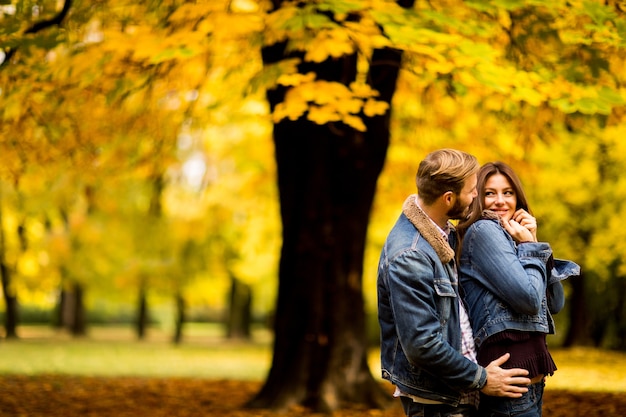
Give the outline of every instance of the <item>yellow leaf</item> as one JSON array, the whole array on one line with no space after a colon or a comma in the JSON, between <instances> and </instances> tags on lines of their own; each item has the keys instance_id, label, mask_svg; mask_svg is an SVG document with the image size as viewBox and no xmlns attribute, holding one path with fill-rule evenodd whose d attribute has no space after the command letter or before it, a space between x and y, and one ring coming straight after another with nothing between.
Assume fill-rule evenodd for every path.
<instances>
[{"instance_id":1,"label":"yellow leaf","mask_svg":"<svg viewBox=\"0 0 626 417\"><path fill-rule=\"evenodd\" d=\"M306 74L295 73L289 74L283 74L277 79L278 84L285 86L296 86L306 82L310 82L314 81L315 77L315 72L310 72Z\"/></svg>"},{"instance_id":2,"label":"yellow leaf","mask_svg":"<svg viewBox=\"0 0 626 417\"><path fill-rule=\"evenodd\" d=\"M346 124L352 127L357 130L362 132L366 131L366 127L361 118L357 116L347 115L343 117L342 121Z\"/></svg>"},{"instance_id":3,"label":"yellow leaf","mask_svg":"<svg viewBox=\"0 0 626 417\"><path fill-rule=\"evenodd\" d=\"M314 102L318 104L324 104L334 102L337 100L351 97L350 90L344 85L338 82L318 81L299 86L302 95L306 100Z\"/></svg>"},{"instance_id":4,"label":"yellow leaf","mask_svg":"<svg viewBox=\"0 0 626 417\"><path fill-rule=\"evenodd\" d=\"M265 22L266 24L266 28L264 32L264 40L265 44L270 45L280 42L288 38L289 33L283 26L284 22L288 21L299 12L296 6L289 6L287 7L282 7L266 16Z\"/></svg>"},{"instance_id":5,"label":"yellow leaf","mask_svg":"<svg viewBox=\"0 0 626 417\"><path fill-rule=\"evenodd\" d=\"M359 45L359 50L367 51L377 48L381 48L391 46L391 41L381 33L381 28L371 17L365 16L357 22L344 22L343 25L350 30L350 37L355 43Z\"/></svg>"},{"instance_id":6,"label":"yellow leaf","mask_svg":"<svg viewBox=\"0 0 626 417\"><path fill-rule=\"evenodd\" d=\"M445 60L439 60L437 61L427 61L425 64L426 68L431 72L443 74L447 74L453 71L455 66L452 62Z\"/></svg>"},{"instance_id":7,"label":"yellow leaf","mask_svg":"<svg viewBox=\"0 0 626 417\"><path fill-rule=\"evenodd\" d=\"M273 121L277 122L285 118L289 118L291 120L296 120L304 114L308 109L308 103L300 98L301 97L291 96L288 94L284 102L277 105L274 111L273 116Z\"/></svg>"},{"instance_id":8,"label":"yellow leaf","mask_svg":"<svg viewBox=\"0 0 626 417\"><path fill-rule=\"evenodd\" d=\"M362 98L366 98L375 97L379 95L378 91L372 89L370 85L356 82L352 82L350 85L350 89L353 93L354 96Z\"/></svg>"},{"instance_id":9,"label":"yellow leaf","mask_svg":"<svg viewBox=\"0 0 626 417\"><path fill-rule=\"evenodd\" d=\"M331 30L320 31L310 43L307 48L307 52L305 55L305 61L322 62L329 58L338 58L345 55L352 54L354 51L354 44L350 39L347 32L343 29L335 29Z\"/></svg>"},{"instance_id":10,"label":"yellow leaf","mask_svg":"<svg viewBox=\"0 0 626 417\"><path fill-rule=\"evenodd\" d=\"M366 116L371 117L378 115L382 115L386 112L389 107L388 103L382 101L378 101L370 99L368 99L363 107L363 111Z\"/></svg>"},{"instance_id":11,"label":"yellow leaf","mask_svg":"<svg viewBox=\"0 0 626 417\"><path fill-rule=\"evenodd\" d=\"M307 118L317 124L322 125L329 122L335 122L340 120L341 118L337 111L336 111L330 106L310 106L309 111Z\"/></svg>"},{"instance_id":12,"label":"yellow leaf","mask_svg":"<svg viewBox=\"0 0 626 417\"><path fill-rule=\"evenodd\" d=\"M344 114L355 114L360 112L364 102L360 99L354 98L350 98L352 99L341 100L336 103L337 108Z\"/></svg>"},{"instance_id":13,"label":"yellow leaf","mask_svg":"<svg viewBox=\"0 0 626 417\"><path fill-rule=\"evenodd\" d=\"M530 104L534 106L538 106L546 99L541 93L534 89L526 87L519 87L512 90L512 97L521 101L525 101Z\"/></svg>"}]
</instances>

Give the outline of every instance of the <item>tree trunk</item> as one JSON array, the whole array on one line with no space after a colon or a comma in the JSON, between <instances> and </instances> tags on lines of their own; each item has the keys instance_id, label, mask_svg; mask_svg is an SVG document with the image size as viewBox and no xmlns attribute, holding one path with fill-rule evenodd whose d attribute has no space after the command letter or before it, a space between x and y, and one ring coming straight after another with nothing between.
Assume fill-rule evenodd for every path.
<instances>
[{"instance_id":1,"label":"tree trunk","mask_svg":"<svg viewBox=\"0 0 626 417\"><path fill-rule=\"evenodd\" d=\"M626 323L624 323L624 317L626 317L626 278L623 276L615 276L617 304L611 318L616 328L615 342L612 347L620 351L626 351Z\"/></svg>"},{"instance_id":2,"label":"tree trunk","mask_svg":"<svg viewBox=\"0 0 626 417\"><path fill-rule=\"evenodd\" d=\"M0 270L3 294L5 305L5 320L4 318L5 336L8 339L14 339L18 338L17 330L18 318L18 300L12 289L11 280L11 273L3 258L0 262Z\"/></svg>"},{"instance_id":3,"label":"tree trunk","mask_svg":"<svg viewBox=\"0 0 626 417\"><path fill-rule=\"evenodd\" d=\"M317 125L304 118L294 121L284 120L274 125L274 137L283 230L283 243L279 268L279 286L274 325L275 336L272 366L264 385L248 406L262 408L283 409L298 403L317 411L333 411L348 403L357 403L372 407L387 406L389 399L371 374L367 360L367 341L362 284L362 272L366 233L377 180L383 166L389 141L390 111L383 116L364 118L368 132L362 133L342 124ZM382 95L378 98L390 103L394 92L401 59L400 51L378 50L373 54L368 81ZM347 56L340 59L314 64L301 64L300 73L314 71L319 79L349 84L356 76L356 56ZM274 45L263 50L264 64L271 64L285 57L284 45ZM285 88L268 91L268 99L272 109L283 100Z\"/></svg>"},{"instance_id":4,"label":"tree trunk","mask_svg":"<svg viewBox=\"0 0 626 417\"><path fill-rule=\"evenodd\" d=\"M61 289L59 295L57 315L57 324L58 328L67 329L73 336L81 336L86 334L86 315L84 303L84 290L83 286L72 278L67 267L61 265L59 271L62 278ZM68 235L72 236L68 211L60 207L59 213L63 221L64 226ZM84 192L88 202L87 215L93 211L94 203L93 190L89 187L85 187ZM72 240L72 245L77 249L81 243Z\"/></svg>"},{"instance_id":5,"label":"tree trunk","mask_svg":"<svg viewBox=\"0 0 626 417\"><path fill-rule=\"evenodd\" d=\"M140 288L138 300L138 307L136 324L136 328L137 338L140 340L144 340L145 338L148 320L148 311L147 292L145 288L145 284L142 284Z\"/></svg>"},{"instance_id":6,"label":"tree trunk","mask_svg":"<svg viewBox=\"0 0 626 417\"><path fill-rule=\"evenodd\" d=\"M86 333L86 315L84 303L84 289L82 285L78 283L74 283L72 288L73 306L73 320L71 323L70 331L73 336L84 336Z\"/></svg>"},{"instance_id":7,"label":"tree trunk","mask_svg":"<svg viewBox=\"0 0 626 417\"><path fill-rule=\"evenodd\" d=\"M18 337L17 333L18 315L18 306L17 297L13 288L11 270L7 264L5 255L6 251L5 236L3 224L3 216L2 209L0 206L0 278L2 286L3 295L5 306L5 318L4 322L5 332L5 337L8 339L14 339Z\"/></svg>"},{"instance_id":8,"label":"tree trunk","mask_svg":"<svg viewBox=\"0 0 626 417\"><path fill-rule=\"evenodd\" d=\"M66 326L64 313L65 309L65 305L67 301L67 295L65 289L61 288L59 292L55 314L53 320L53 327L59 330L63 329Z\"/></svg>"},{"instance_id":9,"label":"tree trunk","mask_svg":"<svg viewBox=\"0 0 626 417\"><path fill-rule=\"evenodd\" d=\"M58 328L66 329L74 336L81 336L86 334L86 316L84 306L83 293L84 291L81 285L77 283L73 283L69 288L63 288L59 294L57 322Z\"/></svg>"},{"instance_id":10,"label":"tree trunk","mask_svg":"<svg viewBox=\"0 0 626 417\"><path fill-rule=\"evenodd\" d=\"M176 314L174 335L173 340L174 344L180 344L182 341L184 324L186 320L186 303L184 298L181 292L177 292L175 299L176 301Z\"/></svg>"},{"instance_id":11,"label":"tree trunk","mask_svg":"<svg viewBox=\"0 0 626 417\"><path fill-rule=\"evenodd\" d=\"M227 338L234 339L249 339L251 335L251 314L252 292L250 286L235 277L231 276L231 288L229 300L229 313L227 321Z\"/></svg>"},{"instance_id":12,"label":"tree trunk","mask_svg":"<svg viewBox=\"0 0 626 417\"><path fill-rule=\"evenodd\" d=\"M567 334L563 343L564 347L571 347L577 345L584 345L589 344L590 333L588 330L587 309L585 297L586 297L585 284L585 277L584 272L578 277L574 277L568 280L572 290L571 296L569 302L569 328Z\"/></svg>"}]
</instances>

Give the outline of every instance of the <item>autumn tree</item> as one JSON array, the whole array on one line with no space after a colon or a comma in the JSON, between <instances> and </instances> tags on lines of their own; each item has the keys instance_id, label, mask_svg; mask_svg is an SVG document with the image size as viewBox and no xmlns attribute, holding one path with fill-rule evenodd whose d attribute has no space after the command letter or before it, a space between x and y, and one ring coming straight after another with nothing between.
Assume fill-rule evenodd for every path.
<instances>
[{"instance_id":1,"label":"autumn tree","mask_svg":"<svg viewBox=\"0 0 626 417\"><path fill-rule=\"evenodd\" d=\"M149 265L155 253L185 253L185 237L177 237L181 251L143 241L141 233L170 236L171 229L143 228L137 219L149 213L167 225L177 211L161 204L174 186L167 175L178 162L180 132L190 124L206 132L204 155L213 156L214 182L231 191L212 194L205 186L206 221L192 227L211 234L211 251L231 276L247 285L259 279L262 247L278 227L259 227L269 206L258 181L241 178L230 184L228 172L244 170L235 160L257 161L251 169L257 177L274 178L262 151L239 138L257 136L239 125L238 114L265 88L271 114L283 232L275 322L274 358L267 380L251 406L281 408L300 403L322 410L337 409L345 401L377 405L385 402L368 367L362 279L367 228L380 172L386 164L388 145L396 141L392 162L411 166L402 175L413 177L417 156L436 147L459 146L486 160L503 158L531 171L541 165L538 150L549 156L565 138L584 143L587 121L600 128L619 126L623 119L624 18L619 3L595 1L460 1L422 2L382 0L319 0L267 2L246 1L181 2L170 0L138 4L113 0L96 2L14 1L0 24L4 57L0 72L0 142L3 157L2 172L11 179L36 172L32 167L52 168L42 177L51 182L67 169L74 173L70 189L106 195L125 175L135 192L125 196L134 213L117 227L135 238L128 268L118 276L126 289L141 292L141 273L148 272L146 291L167 293L176 299L184 319L184 281L171 284ZM584 225L570 235L575 250L598 242L596 230L614 223L588 223L579 215ZM402 196L413 191L412 184L382 204L395 219ZM593 169L607 181L618 183L612 159L611 170L599 164ZM622 277L618 255L600 275ZM97 198L96 203L109 202L106 216L120 215L116 198ZM582 198L561 205L568 215L586 206ZM572 164L579 164L588 154L585 149L570 154ZM94 285L93 271L84 271L80 283ZM625 301L616 297L611 314L618 315ZM268 125L265 107L252 116ZM45 30L29 31L39 21L51 22ZM621 149L598 132L607 149ZM591 256L583 266L602 270ZM583 284L572 299L586 296ZM100 235L85 235L94 245ZM78 235L85 231L79 227L67 230ZM73 215L82 215L81 207L73 207ZM545 192L557 191L557 180ZM180 220L189 214L179 206ZM243 188L255 197L238 195ZM606 155L600 147L592 155Z\"/></svg>"},{"instance_id":2,"label":"autumn tree","mask_svg":"<svg viewBox=\"0 0 626 417\"><path fill-rule=\"evenodd\" d=\"M137 291L138 333L146 331L149 295L174 297L178 312L178 332L182 327L187 289L191 280L173 276L182 270L165 266L174 260L169 256L200 256L200 250L185 251L185 236L171 242L164 238L174 226L188 221L189 211L176 207L187 203L162 200L183 186L171 177L185 161L181 151L185 126L192 125L202 132L210 125L225 125L224 134L210 140L236 143L232 130L251 139L267 135L266 105L261 105L262 111L240 118L249 102L242 98L249 75L260 67L260 52L250 46L250 33L259 30L259 16L235 10L238 3L249 9L250 2L185 2L167 1L136 5L114 0L94 3L46 0L35 2L16 0L0 5L0 118L0 144L5 161L0 169L11 184L25 172L38 174L40 181L58 194L46 194L54 201L62 194L56 186L62 184L77 195L53 208L42 217L59 221L63 228L48 222L51 241L64 243L44 251L63 274L57 281L68 291L80 284L87 299L90 290L110 291L118 284L125 291ZM231 157L252 154L244 151L227 152L229 157L219 155L204 134L199 134L201 144L194 150L201 160L216 159L211 170L220 174L220 187L214 187L217 197L203 198L208 181L202 181L192 200L201 206L194 213L194 233L221 235L232 249L243 243L243 233L228 234L234 219L242 211L253 212L248 202L234 204L238 192L223 179L237 176L230 170ZM254 256L232 262L219 257L226 252L212 251L210 265L233 263L230 267L245 283L254 281L252 270L267 279L270 268L251 267ZM121 244L117 252L95 251L86 264L109 263L106 277L98 275L103 271L64 264L67 246L76 258L116 240ZM98 214L107 218L103 223L80 203L87 190L92 200L102 207ZM262 196L262 187L247 184L244 173L238 186ZM104 243L98 229L110 227L112 236ZM5 295L13 298L16 286L7 280ZM91 219L76 224L71 221L89 211ZM254 237L268 242L266 230ZM194 241L205 242L211 239L195 236ZM264 176L264 184L270 183L271 173ZM204 208L204 222L196 219ZM134 192L123 193L126 187L135 187ZM12 265L8 264L6 278L12 271ZM253 165L264 165L257 158ZM33 201L34 193L24 197ZM264 126L258 129L259 118Z\"/></svg>"},{"instance_id":3,"label":"autumn tree","mask_svg":"<svg viewBox=\"0 0 626 417\"><path fill-rule=\"evenodd\" d=\"M283 239L279 272L279 289L274 321L274 359L267 380L250 406L280 408L294 404L303 404L318 410L335 410L346 401L378 406L384 402L378 383L371 375L368 365L362 278L363 258L367 228L377 180L383 166L389 141L390 107L401 62L401 52L378 44L361 33L370 30L373 37L384 35L363 9L352 3L344 13L345 4L337 2L303 2L299 4L275 1L270 27L266 35L270 40L262 52L265 67L279 66L288 61L297 70L291 76L297 86L293 88L287 80L268 90L268 100L275 116L274 137L283 230ZM349 36L354 24L364 26L354 30L362 44L353 44ZM402 1L400 7L411 8L413 1ZM315 103L305 111L299 104Z\"/></svg>"},{"instance_id":4,"label":"autumn tree","mask_svg":"<svg viewBox=\"0 0 626 417\"><path fill-rule=\"evenodd\" d=\"M590 36L597 43L586 49L592 57L605 57L603 48L624 48L620 41L605 34L610 27L624 32L613 9L593 2L574 5L564 2L542 5L531 2L446 2L441 4L376 2L323 1L275 2L267 21L263 59L267 71L281 74L267 92L273 115L283 233L275 327L274 358L268 378L252 405L282 407L298 402L319 409L336 409L343 400L375 404L380 398L366 368L361 282L364 241L376 182L386 156L393 98L400 66L413 74L423 94L454 102L466 100L475 111L506 122L509 128L523 127L522 134L509 143L523 155L532 152L536 138L550 123L542 119L532 126L521 123L526 115L569 113L604 114L625 103L601 63L583 76L572 71L572 64L552 58L560 51L575 54ZM494 141L494 151L514 152L497 143L498 134L490 139L475 119L467 123L483 141ZM468 128L447 135L470 135ZM423 110L436 112L438 101ZM456 127L460 124L444 115L443 119ZM474 141L476 148L484 147L484 142Z\"/></svg>"}]
</instances>

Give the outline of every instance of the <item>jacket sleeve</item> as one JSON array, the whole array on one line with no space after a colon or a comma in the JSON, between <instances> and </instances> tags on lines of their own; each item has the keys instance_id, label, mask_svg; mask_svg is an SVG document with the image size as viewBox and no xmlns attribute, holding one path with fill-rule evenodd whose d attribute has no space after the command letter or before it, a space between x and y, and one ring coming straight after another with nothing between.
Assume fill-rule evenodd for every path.
<instances>
[{"instance_id":1,"label":"jacket sleeve","mask_svg":"<svg viewBox=\"0 0 626 417\"><path fill-rule=\"evenodd\" d=\"M421 251L408 251L394 259L389 268L389 286L391 306L396 323L401 346L408 360L413 364L440 378L450 386L462 389L480 389L485 385L487 376L484 368L466 358L445 339L441 331L443 321L436 302L443 302L449 310L458 308L459 299L448 278L444 277L433 277L434 265L436 261Z\"/></svg>"},{"instance_id":2,"label":"jacket sleeve","mask_svg":"<svg viewBox=\"0 0 626 417\"><path fill-rule=\"evenodd\" d=\"M490 291L513 308L517 313L534 315L539 313L543 299L546 295L547 283L547 263L552 253L549 244L540 242L524 243L516 246L506 232L497 222L489 220L483 220L475 223L466 233L464 246L468 245L471 267L476 270L475 277Z\"/></svg>"},{"instance_id":3,"label":"jacket sleeve","mask_svg":"<svg viewBox=\"0 0 626 417\"><path fill-rule=\"evenodd\" d=\"M554 259L552 263L548 280L548 285L547 298L549 311L554 314L558 313L564 306L565 298L563 287L561 281L570 277L580 275L580 266L573 262L568 260Z\"/></svg>"}]
</instances>

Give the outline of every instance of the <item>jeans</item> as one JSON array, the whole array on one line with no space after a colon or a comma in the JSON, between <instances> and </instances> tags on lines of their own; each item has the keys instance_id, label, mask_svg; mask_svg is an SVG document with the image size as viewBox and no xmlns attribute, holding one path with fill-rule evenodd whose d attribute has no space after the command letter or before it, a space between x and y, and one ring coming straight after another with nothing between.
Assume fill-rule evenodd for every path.
<instances>
[{"instance_id":1,"label":"jeans","mask_svg":"<svg viewBox=\"0 0 626 417\"><path fill-rule=\"evenodd\" d=\"M545 383L544 381L528 386L528 392L521 397L516 399L497 397L492 397L481 395L479 411L479 416L490 417L542 417L542 412L543 394Z\"/></svg>"},{"instance_id":2,"label":"jeans","mask_svg":"<svg viewBox=\"0 0 626 417\"><path fill-rule=\"evenodd\" d=\"M447 405L439 404L432 405L428 404L421 404L414 401L410 398L403 396L400 397L403 408L407 417L473 417L477 416L475 407L469 406L461 406L455 407Z\"/></svg>"}]
</instances>

